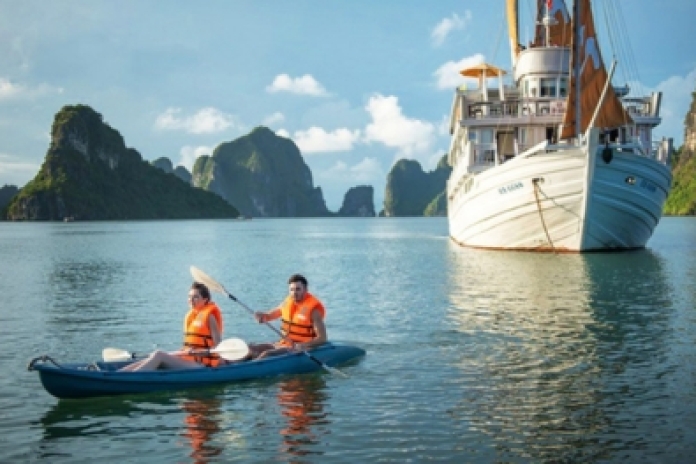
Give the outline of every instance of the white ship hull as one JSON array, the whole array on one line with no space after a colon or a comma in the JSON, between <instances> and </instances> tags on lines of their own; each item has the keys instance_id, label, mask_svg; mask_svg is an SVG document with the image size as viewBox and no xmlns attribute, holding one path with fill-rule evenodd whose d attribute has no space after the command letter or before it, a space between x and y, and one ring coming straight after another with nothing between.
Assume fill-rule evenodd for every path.
<instances>
[{"instance_id":1,"label":"white ship hull","mask_svg":"<svg viewBox=\"0 0 696 464\"><path fill-rule=\"evenodd\" d=\"M670 169L663 163L635 153L612 150L612 159L607 164L601 156L602 147L597 144L595 139L589 146L569 148L552 151L542 149L525 154L477 174L465 174L459 178L451 178L448 183L448 208L450 237L458 244L469 247L513 250L578 252L643 248L651 236L661 217L662 208L668 194L671 181Z\"/></svg>"}]
</instances>

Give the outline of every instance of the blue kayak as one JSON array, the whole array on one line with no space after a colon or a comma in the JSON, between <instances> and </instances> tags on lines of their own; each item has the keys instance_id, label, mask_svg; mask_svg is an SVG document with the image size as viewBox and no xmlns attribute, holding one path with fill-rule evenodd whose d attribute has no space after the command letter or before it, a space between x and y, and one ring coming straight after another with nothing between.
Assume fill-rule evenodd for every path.
<instances>
[{"instance_id":1,"label":"blue kayak","mask_svg":"<svg viewBox=\"0 0 696 464\"><path fill-rule=\"evenodd\" d=\"M344 344L331 342L311 350L311 357L301 352L295 352L254 360L237 362L213 368L160 370L140 372L123 372L117 370L135 361L125 361L59 364L48 356L37 357L29 363L28 370L38 372L42 383L47 392L58 398L81 398L184 389L211 385L220 383L241 381L287 374L301 374L323 370L319 362L333 367L365 356L365 351L360 348Z\"/></svg>"}]
</instances>

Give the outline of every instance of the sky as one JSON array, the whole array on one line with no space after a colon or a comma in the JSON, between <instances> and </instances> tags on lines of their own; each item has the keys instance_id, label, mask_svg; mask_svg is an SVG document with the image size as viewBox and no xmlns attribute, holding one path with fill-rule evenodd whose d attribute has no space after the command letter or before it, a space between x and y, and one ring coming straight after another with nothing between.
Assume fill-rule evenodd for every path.
<instances>
[{"instance_id":1,"label":"sky","mask_svg":"<svg viewBox=\"0 0 696 464\"><path fill-rule=\"evenodd\" d=\"M93 108L148 162L163 156L191 170L197 156L211 154L216 146L248 133L261 124L296 142L313 175L314 186L321 186L329 210L338 211L347 189L359 185L373 185L376 210L382 210L387 173L398 159L415 159L429 172L449 148L450 137L447 125L456 86L477 84L457 74L464 67L484 61L512 71L503 0L208 0L204 1L162 0L0 0L0 184L23 186L36 175L47 152L53 118L64 105L85 104ZM614 85L628 84L640 95L662 90L662 123L654 132L655 137L673 137L678 148L684 141L684 119L696 87L696 31L693 26L696 10L695 0L601 0L596 3L599 38L605 60L618 59ZM534 1L521 0L522 42L530 39Z\"/></svg>"}]
</instances>

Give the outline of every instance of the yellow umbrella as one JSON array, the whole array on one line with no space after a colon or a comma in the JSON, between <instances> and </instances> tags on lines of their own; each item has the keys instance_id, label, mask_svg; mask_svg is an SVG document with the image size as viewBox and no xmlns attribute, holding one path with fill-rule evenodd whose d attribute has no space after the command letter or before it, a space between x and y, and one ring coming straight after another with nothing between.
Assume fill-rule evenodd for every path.
<instances>
[{"instance_id":1,"label":"yellow umbrella","mask_svg":"<svg viewBox=\"0 0 696 464\"><path fill-rule=\"evenodd\" d=\"M499 77L506 74L504 70L495 66L485 63L481 63L464 69L460 71L460 74L466 77L469 77L482 79L485 77Z\"/></svg>"},{"instance_id":2,"label":"yellow umbrella","mask_svg":"<svg viewBox=\"0 0 696 464\"><path fill-rule=\"evenodd\" d=\"M495 66L486 63L482 63L464 69L460 71L460 74L466 77L478 78L479 82L479 89L481 89L482 97L484 101L488 101L488 94L487 87L483 85L484 78L495 77L501 77L507 73L504 70ZM502 99L503 92L501 84L500 94Z\"/></svg>"}]
</instances>

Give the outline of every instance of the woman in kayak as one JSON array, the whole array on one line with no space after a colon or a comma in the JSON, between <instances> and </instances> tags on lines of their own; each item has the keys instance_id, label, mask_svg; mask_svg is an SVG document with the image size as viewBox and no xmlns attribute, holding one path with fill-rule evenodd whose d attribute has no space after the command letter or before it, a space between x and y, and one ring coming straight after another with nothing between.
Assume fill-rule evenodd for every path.
<instances>
[{"instance_id":1,"label":"woman in kayak","mask_svg":"<svg viewBox=\"0 0 696 464\"><path fill-rule=\"evenodd\" d=\"M194 281L189 291L188 300L190 309L184 319L184 347L180 354L170 354L159 350L152 353L147 358L129 365L120 370L125 371L140 371L162 369L178 369L212 367L219 365L221 361L218 355L200 352L214 347L222 340L223 322L221 312L216 304L211 301L209 289L203 284Z\"/></svg>"},{"instance_id":2,"label":"woman in kayak","mask_svg":"<svg viewBox=\"0 0 696 464\"><path fill-rule=\"evenodd\" d=\"M325 343L328 339L324 320L326 311L322 303L308 291L308 283L306 278L299 274L294 274L288 279L289 289L289 295L278 307L267 312L255 312L255 319L260 323L265 323L282 317L282 324L281 328L284 338L273 344L250 344L251 357L260 358L271 355L281 354L293 349L298 350L307 350Z\"/></svg>"}]
</instances>

